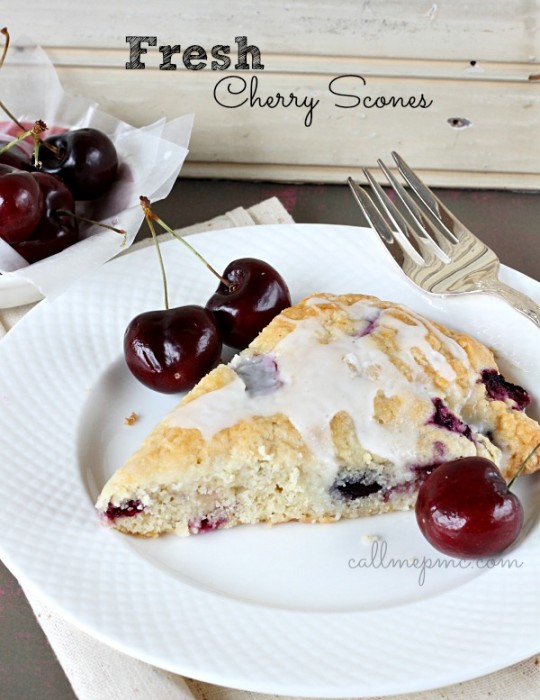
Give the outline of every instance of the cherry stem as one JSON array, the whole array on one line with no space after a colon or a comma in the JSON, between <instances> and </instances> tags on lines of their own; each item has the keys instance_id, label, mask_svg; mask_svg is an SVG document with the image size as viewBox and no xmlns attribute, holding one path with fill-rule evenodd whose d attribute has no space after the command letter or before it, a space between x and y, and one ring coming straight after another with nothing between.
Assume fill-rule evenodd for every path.
<instances>
[{"instance_id":1,"label":"cherry stem","mask_svg":"<svg viewBox=\"0 0 540 700\"><path fill-rule=\"evenodd\" d=\"M39 150L41 142L40 134L48 128L42 121L38 121L34 123L34 127L31 131L31 135L33 136L34 144L34 164L36 168L41 166L39 159ZM35 128L39 126L39 128Z\"/></svg>"},{"instance_id":2,"label":"cherry stem","mask_svg":"<svg viewBox=\"0 0 540 700\"><path fill-rule=\"evenodd\" d=\"M26 136L33 135L35 142L38 137L39 138L37 134L32 134L32 129L28 131L26 128L13 114L0 99L0 107L6 114L24 133L19 139L20 141L28 137ZM54 153L55 156L59 157L61 153L61 149L45 141L39 141L39 146L44 146L49 150ZM16 141L12 142L15 143Z\"/></svg>"},{"instance_id":3,"label":"cherry stem","mask_svg":"<svg viewBox=\"0 0 540 700\"><path fill-rule=\"evenodd\" d=\"M152 220L157 222L164 230L170 234L177 240L184 244L218 279L223 284L231 291L236 285L222 277L192 245L188 243L188 241L177 233L157 216L152 210L149 199L141 195L140 201L147 220Z\"/></svg>"},{"instance_id":4,"label":"cherry stem","mask_svg":"<svg viewBox=\"0 0 540 700\"><path fill-rule=\"evenodd\" d=\"M165 269L158 239L152 219L148 216L145 209L145 218L151 233L156 249L161 270L163 286L164 296L164 301L165 309L168 310L169 308L168 290L167 279Z\"/></svg>"},{"instance_id":5,"label":"cherry stem","mask_svg":"<svg viewBox=\"0 0 540 700\"><path fill-rule=\"evenodd\" d=\"M29 136L33 137L35 141L36 147L35 155L37 156L37 144L39 141L39 135L48 128L43 121L39 120L34 123L33 127L12 140L12 141L4 145L0 150L0 155L7 151L21 141L25 139Z\"/></svg>"},{"instance_id":6,"label":"cherry stem","mask_svg":"<svg viewBox=\"0 0 540 700\"><path fill-rule=\"evenodd\" d=\"M0 101L0 107L6 114L18 127L24 131L25 129L24 125L18 120L2 101Z\"/></svg>"},{"instance_id":7,"label":"cherry stem","mask_svg":"<svg viewBox=\"0 0 540 700\"><path fill-rule=\"evenodd\" d=\"M518 470L511 480L508 484L508 489L510 489L519 476L523 473L526 465L535 453L540 447L540 443L538 443L529 454L523 462Z\"/></svg>"},{"instance_id":8,"label":"cherry stem","mask_svg":"<svg viewBox=\"0 0 540 700\"><path fill-rule=\"evenodd\" d=\"M84 217L69 210L61 209L55 210L55 214L60 215L68 216L78 221L81 221L92 225L96 225L122 235L124 236L124 241L121 245L125 245L125 240L127 236L126 230L117 228L99 221L94 220Z\"/></svg>"},{"instance_id":9,"label":"cherry stem","mask_svg":"<svg viewBox=\"0 0 540 700\"><path fill-rule=\"evenodd\" d=\"M3 65L6 57L10 42L10 35L7 27L3 27L0 32L5 38L5 42L2 54L0 58L0 69Z\"/></svg>"}]
</instances>

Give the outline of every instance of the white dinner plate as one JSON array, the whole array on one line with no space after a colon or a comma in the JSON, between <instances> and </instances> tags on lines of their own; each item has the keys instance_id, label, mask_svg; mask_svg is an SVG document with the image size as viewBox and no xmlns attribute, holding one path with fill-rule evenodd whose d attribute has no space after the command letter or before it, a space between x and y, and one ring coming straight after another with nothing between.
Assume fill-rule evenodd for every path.
<instances>
[{"instance_id":1,"label":"white dinner plate","mask_svg":"<svg viewBox=\"0 0 540 700\"><path fill-rule=\"evenodd\" d=\"M54 302L42 301L0 343L0 471L1 475L0 554L13 573L84 630L120 650L165 669L213 683L263 692L320 697L383 695L438 687L495 671L540 651L540 528L539 524L540 478L524 477L517 486L526 512L526 526L515 548L490 563L444 558L422 538L411 511L325 525L245 526L184 539L169 536L152 540L129 538L101 525L92 504L105 480L179 398L154 393L137 383L126 370L121 352L124 329L135 313L162 305L161 277L154 249L146 248L104 265L98 272L80 280ZM530 414L539 418L540 381L539 330L497 298L484 295L447 299L427 296L412 286L397 268L370 229L325 225L253 226L196 235L189 240L218 269L237 257L258 256L276 267L289 283L294 302L311 292L367 293L406 304L433 319L471 333L494 348L505 376L531 390L534 399ZM217 284L210 273L177 241L162 245L172 304L204 303ZM503 279L540 302L540 284L504 267ZM123 422L134 411L140 417L131 427Z\"/></svg>"}]
</instances>

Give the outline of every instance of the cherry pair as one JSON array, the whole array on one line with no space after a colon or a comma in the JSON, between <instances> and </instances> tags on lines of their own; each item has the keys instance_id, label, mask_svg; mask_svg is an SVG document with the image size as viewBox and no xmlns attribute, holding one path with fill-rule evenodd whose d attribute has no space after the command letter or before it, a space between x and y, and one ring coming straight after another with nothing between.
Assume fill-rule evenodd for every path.
<instances>
[{"instance_id":1,"label":"cherry pair","mask_svg":"<svg viewBox=\"0 0 540 700\"><path fill-rule=\"evenodd\" d=\"M231 261L221 276L183 239L178 238L189 247L220 280L217 289L204 306L189 305L169 309L166 293L165 309L146 312L138 315L129 323L124 336L124 354L128 367L135 377L148 387L164 393L175 393L189 390L220 361L223 343L237 350L245 348L274 317L291 304L290 292L282 276L269 263L253 258L243 258ZM153 238L156 239L153 221L157 222L174 236L179 237L152 212L148 200L140 198ZM163 272L165 290L166 280Z\"/></svg>"}]
</instances>

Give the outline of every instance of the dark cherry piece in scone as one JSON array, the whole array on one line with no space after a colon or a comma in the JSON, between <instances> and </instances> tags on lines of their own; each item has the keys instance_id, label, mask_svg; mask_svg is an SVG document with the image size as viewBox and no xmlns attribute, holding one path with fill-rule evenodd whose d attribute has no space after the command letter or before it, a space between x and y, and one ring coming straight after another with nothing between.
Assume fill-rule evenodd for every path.
<instances>
[{"instance_id":1,"label":"dark cherry piece in scone","mask_svg":"<svg viewBox=\"0 0 540 700\"><path fill-rule=\"evenodd\" d=\"M461 457L482 457L492 460L509 480L540 438L540 426L522 411L531 399L525 391L502 378L491 351L477 340L437 324L403 307L368 296L316 294L281 312L251 344L227 365L221 365L205 376L169 415L165 417L103 488L96 505L104 520L122 532L146 536L172 532L183 536L249 523L297 521L323 522L413 508L421 484L442 464ZM527 473L539 468L538 455L527 464Z\"/></svg>"}]
</instances>

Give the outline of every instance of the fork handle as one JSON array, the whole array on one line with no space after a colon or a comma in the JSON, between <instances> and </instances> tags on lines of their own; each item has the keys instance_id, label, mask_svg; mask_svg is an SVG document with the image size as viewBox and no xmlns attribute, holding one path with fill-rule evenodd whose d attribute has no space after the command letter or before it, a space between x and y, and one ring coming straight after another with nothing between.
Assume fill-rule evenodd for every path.
<instances>
[{"instance_id":1,"label":"fork handle","mask_svg":"<svg viewBox=\"0 0 540 700\"><path fill-rule=\"evenodd\" d=\"M502 282L493 280L483 286L483 291L491 292L495 294L506 301L540 328L540 306L529 297Z\"/></svg>"}]
</instances>

